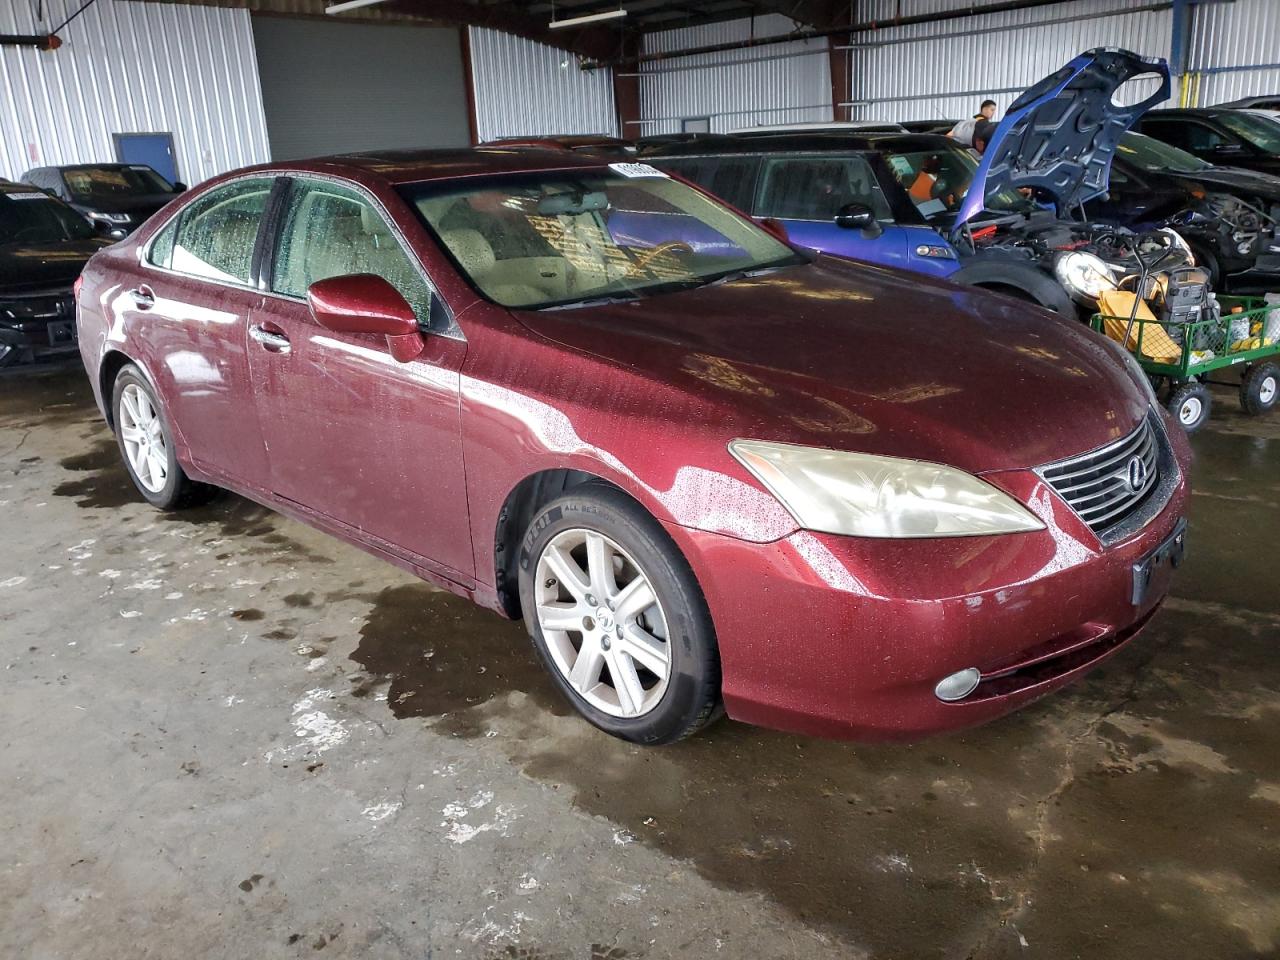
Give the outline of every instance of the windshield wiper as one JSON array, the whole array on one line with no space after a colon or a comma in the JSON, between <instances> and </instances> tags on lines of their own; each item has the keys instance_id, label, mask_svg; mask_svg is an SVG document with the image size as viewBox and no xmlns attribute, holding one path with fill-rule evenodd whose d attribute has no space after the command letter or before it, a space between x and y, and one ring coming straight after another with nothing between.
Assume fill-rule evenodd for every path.
<instances>
[{"instance_id":1,"label":"windshield wiper","mask_svg":"<svg viewBox=\"0 0 1280 960\"><path fill-rule=\"evenodd\" d=\"M527 309L539 311L550 311L574 309L618 304L632 302L643 298L643 294L636 292L629 292L552 304L544 306L522 307L516 307L512 309Z\"/></svg>"}]
</instances>

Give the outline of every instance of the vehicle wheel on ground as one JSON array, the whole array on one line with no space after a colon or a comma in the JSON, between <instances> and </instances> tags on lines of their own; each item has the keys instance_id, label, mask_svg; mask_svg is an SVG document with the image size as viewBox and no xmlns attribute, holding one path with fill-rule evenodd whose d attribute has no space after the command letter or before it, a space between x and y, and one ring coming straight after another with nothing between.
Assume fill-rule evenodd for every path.
<instances>
[{"instance_id":1,"label":"vehicle wheel on ground","mask_svg":"<svg viewBox=\"0 0 1280 960\"><path fill-rule=\"evenodd\" d=\"M1219 259L1212 250L1200 243L1190 245L1196 264L1209 274L1209 284L1211 289L1221 292L1225 289L1225 279Z\"/></svg>"},{"instance_id":2,"label":"vehicle wheel on ground","mask_svg":"<svg viewBox=\"0 0 1280 960\"><path fill-rule=\"evenodd\" d=\"M1280 367L1270 361L1251 365L1242 382L1240 390L1240 404L1245 413L1254 416L1261 415L1273 409L1280 398Z\"/></svg>"},{"instance_id":3,"label":"vehicle wheel on ground","mask_svg":"<svg viewBox=\"0 0 1280 960\"><path fill-rule=\"evenodd\" d=\"M119 371L112 392L112 407L117 441L126 467L135 485L146 500L158 508L171 510L206 502L217 492L216 488L190 480L177 461L172 434L154 390L136 366L129 364Z\"/></svg>"},{"instance_id":4,"label":"vehicle wheel on ground","mask_svg":"<svg viewBox=\"0 0 1280 960\"><path fill-rule=\"evenodd\" d=\"M525 622L537 650L558 688L587 720L611 735L642 744L667 744L694 733L719 715L720 660L709 612L690 566L661 526L636 502L613 487L591 482L575 488L543 507L531 521L520 551L519 588Z\"/></svg>"},{"instance_id":5,"label":"vehicle wheel on ground","mask_svg":"<svg viewBox=\"0 0 1280 960\"><path fill-rule=\"evenodd\" d=\"M1193 380L1176 386L1172 390L1165 406L1174 416L1188 434L1193 433L1200 429L1209 418L1212 401L1210 391L1204 384Z\"/></svg>"}]
</instances>

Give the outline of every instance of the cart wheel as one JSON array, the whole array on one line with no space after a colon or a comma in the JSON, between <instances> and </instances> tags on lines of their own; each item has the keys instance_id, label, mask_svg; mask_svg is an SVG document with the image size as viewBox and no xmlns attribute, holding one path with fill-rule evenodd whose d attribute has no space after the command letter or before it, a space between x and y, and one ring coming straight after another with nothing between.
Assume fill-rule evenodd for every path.
<instances>
[{"instance_id":1,"label":"cart wheel","mask_svg":"<svg viewBox=\"0 0 1280 960\"><path fill-rule=\"evenodd\" d=\"M1274 407L1280 397L1280 367L1270 361L1252 365L1244 377L1240 389L1240 404L1245 413L1256 416L1266 413Z\"/></svg>"},{"instance_id":2,"label":"cart wheel","mask_svg":"<svg viewBox=\"0 0 1280 960\"><path fill-rule=\"evenodd\" d=\"M1212 402L1210 392L1202 383L1192 380L1174 387L1165 407L1173 414L1188 435L1195 432L1208 420Z\"/></svg>"}]
</instances>

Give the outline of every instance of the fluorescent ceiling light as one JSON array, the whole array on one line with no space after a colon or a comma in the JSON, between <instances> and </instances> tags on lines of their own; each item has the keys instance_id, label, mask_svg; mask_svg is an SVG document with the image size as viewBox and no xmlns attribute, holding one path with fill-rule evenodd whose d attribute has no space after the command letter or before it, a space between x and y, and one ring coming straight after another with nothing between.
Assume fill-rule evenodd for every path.
<instances>
[{"instance_id":1,"label":"fluorescent ceiling light","mask_svg":"<svg viewBox=\"0 0 1280 960\"><path fill-rule=\"evenodd\" d=\"M627 16L627 10L619 8L619 9L564 19L549 21L548 28L553 29L569 28L593 23L617 19Z\"/></svg>"},{"instance_id":2,"label":"fluorescent ceiling light","mask_svg":"<svg viewBox=\"0 0 1280 960\"><path fill-rule=\"evenodd\" d=\"M330 15L342 13L350 10L374 5L380 3L385 2L385 0L345 0L342 2L330 5L325 8L325 13Z\"/></svg>"}]
</instances>

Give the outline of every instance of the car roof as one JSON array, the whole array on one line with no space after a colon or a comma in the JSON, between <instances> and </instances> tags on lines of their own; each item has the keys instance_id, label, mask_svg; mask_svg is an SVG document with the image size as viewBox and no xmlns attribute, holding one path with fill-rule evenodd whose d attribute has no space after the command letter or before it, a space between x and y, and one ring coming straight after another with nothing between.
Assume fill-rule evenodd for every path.
<instances>
[{"instance_id":1,"label":"car roof","mask_svg":"<svg viewBox=\"0 0 1280 960\"><path fill-rule=\"evenodd\" d=\"M290 162L277 162L249 168L252 172L301 172L358 174L381 179L393 185L487 175L594 168L598 169L607 165L605 159L559 148L543 149L535 147L488 145L474 148L385 150L335 155Z\"/></svg>"},{"instance_id":2,"label":"car roof","mask_svg":"<svg viewBox=\"0 0 1280 960\"><path fill-rule=\"evenodd\" d=\"M957 147L957 143L944 135L900 132L850 131L822 131L809 133L752 133L717 135L706 135L697 139L661 145L642 151L643 156L665 157L696 156L711 154L744 154L789 152L923 150Z\"/></svg>"}]
</instances>

